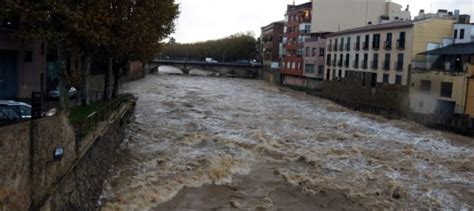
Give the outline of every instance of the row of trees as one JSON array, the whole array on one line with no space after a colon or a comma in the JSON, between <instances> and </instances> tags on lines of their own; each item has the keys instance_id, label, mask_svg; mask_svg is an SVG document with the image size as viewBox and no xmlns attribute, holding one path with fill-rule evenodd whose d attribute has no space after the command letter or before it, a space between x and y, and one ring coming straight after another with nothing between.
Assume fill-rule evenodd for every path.
<instances>
[{"instance_id":1,"label":"row of trees","mask_svg":"<svg viewBox=\"0 0 474 211\"><path fill-rule=\"evenodd\" d=\"M40 40L45 41L56 50L56 59L60 67L59 86L62 96L66 95L65 87L66 75L64 59L73 56L81 60L81 95L83 104L89 105L89 88L88 79L91 69L91 64L94 60L106 61L108 68L104 70L106 77L104 98L108 100L117 95L121 70L131 61L147 61L156 56L162 46L160 42L174 30L174 21L178 15L178 5L172 0L43 0L39 1L21 0L7 0L0 2L0 13L3 19L9 18L18 22L17 33L18 37L27 41ZM60 97L60 104L64 108L64 96ZM111 83L113 77L115 84Z\"/></svg>"},{"instance_id":2,"label":"row of trees","mask_svg":"<svg viewBox=\"0 0 474 211\"><path fill-rule=\"evenodd\" d=\"M254 37L251 33L240 33L221 39L195 43L183 44L175 43L171 42L164 46L161 57L165 58L183 60L193 60L202 61L208 57L216 59L222 62L234 62L240 60L252 60L256 58L256 41Z\"/></svg>"}]
</instances>

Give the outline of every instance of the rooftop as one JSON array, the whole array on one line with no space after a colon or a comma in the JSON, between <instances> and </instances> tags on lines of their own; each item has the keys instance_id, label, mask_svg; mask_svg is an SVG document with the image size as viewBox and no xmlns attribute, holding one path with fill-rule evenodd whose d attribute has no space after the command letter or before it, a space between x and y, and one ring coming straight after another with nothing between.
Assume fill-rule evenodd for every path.
<instances>
[{"instance_id":1,"label":"rooftop","mask_svg":"<svg viewBox=\"0 0 474 211\"><path fill-rule=\"evenodd\" d=\"M419 22L425 21L428 20L432 20L430 19L421 19L419 20L399 21L381 24L370 25L351 29L346 30L338 32L328 35L328 37L331 37L341 35L356 33L361 32L373 31L391 29L402 28L406 28L410 27Z\"/></svg>"},{"instance_id":2,"label":"rooftop","mask_svg":"<svg viewBox=\"0 0 474 211\"><path fill-rule=\"evenodd\" d=\"M469 42L471 43L456 44L428 51L419 54L424 55L474 55L474 42Z\"/></svg>"}]
</instances>

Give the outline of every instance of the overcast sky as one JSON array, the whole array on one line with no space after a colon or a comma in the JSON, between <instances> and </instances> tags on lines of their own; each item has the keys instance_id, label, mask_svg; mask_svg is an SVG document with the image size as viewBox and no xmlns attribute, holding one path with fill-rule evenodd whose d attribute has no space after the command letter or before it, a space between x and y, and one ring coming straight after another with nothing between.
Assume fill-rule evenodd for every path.
<instances>
[{"instance_id":1,"label":"overcast sky","mask_svg":"<svg viewBox=\"0 0 474 211\"><path fill-rule=\"evenodd\" d=\"M260 33L260 27L279 20L283 20L287 4L292 4L293 0L176 0L180 5L181 14L177 22L177 28L175 33L170 36L175 37L176 41L181 43L201 41L225 37L240 32L252 31L257 37ZM439 9L447 9L451 11L455 9L460 9L462 14L469 14L474 17L474 0L392 0L395 2L403 5L404 9L408 3L413 17L418 13L420 9L425 9L426 12L435 12ZM296 4L308 2L310 0L296 0Z\"/></svg>"}]
</instances>

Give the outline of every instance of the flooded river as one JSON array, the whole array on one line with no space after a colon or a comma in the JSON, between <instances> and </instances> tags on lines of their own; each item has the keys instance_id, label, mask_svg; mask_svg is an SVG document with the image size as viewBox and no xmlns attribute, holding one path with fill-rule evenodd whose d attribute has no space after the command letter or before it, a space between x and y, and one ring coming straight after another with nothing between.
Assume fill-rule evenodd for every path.
<instances>
[{"instance_id":1,"label":"flooded river","mask_svg":"<svg viewBox=\"0 0 474 211\"><path fill-rule=\"evenodd\" d=\"M472 210L474 206L474 139L434 130L406 121L393 121L376 116L352 111L326 100L270 85L262 81L226 78L167 75L152 75L143 80L127 84L123 89L139 97L134 120L128 127L127 138L122 147L121 157L114 165L112 175L107 181L99 204L105 210L225 210L232 209L255 210L357 210L394 208L425 209Z\"/></svg>"}]
</instances>

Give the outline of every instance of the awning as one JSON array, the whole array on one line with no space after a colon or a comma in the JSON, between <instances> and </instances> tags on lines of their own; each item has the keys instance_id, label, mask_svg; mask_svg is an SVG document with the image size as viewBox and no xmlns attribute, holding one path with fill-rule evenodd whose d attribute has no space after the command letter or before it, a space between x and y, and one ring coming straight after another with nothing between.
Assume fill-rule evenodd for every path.
<instances>
[{"instance_id":1,"label":"awning","mask_svg":"<svg viewBox=\"0 0 474 211\"><path fill-rule=\"evenodd\" d=\"M422 55L474 55L474 42L469 42L471 43L456 44L445 47L432 50L421 53L419 54Z\"/></svg>"}]
</instances>

